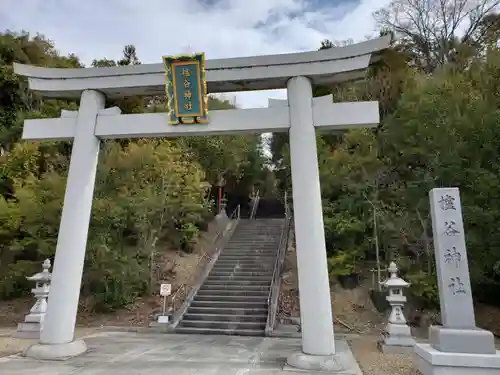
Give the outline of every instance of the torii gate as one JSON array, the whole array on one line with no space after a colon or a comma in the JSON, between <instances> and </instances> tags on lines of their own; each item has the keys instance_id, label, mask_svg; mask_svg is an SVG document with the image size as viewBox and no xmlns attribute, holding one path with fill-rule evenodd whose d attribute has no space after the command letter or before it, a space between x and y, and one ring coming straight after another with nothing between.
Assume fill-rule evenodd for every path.
<instances>
[{"instance_id":1,"label":"torii gate","mask_svg":"<svg viewBox=\"0 0 500 375\"><path fill-rule=\"evenodd\" d=\"M209 93L288 88L288 101L271 100L269 108L243 109L210 111L208 124L192 124L168 125L167 113L130 114L122 115L118 107L105 108L105 98L119 98L137 95L161 95L165 93L163 64L152 64L117 67L72 69L46 68L17 64L13 65L17 74L28 78L30 89L48 98L80 99L79 111L62 111L60 118L25 120L23 134L25 140L74 140L59 231L48 307L40 342L25 350L25 355L40 359L59 359L78 355L86 351L85 342L74 339L74 333L100 143L100 139L150 137L166 137L276 132L289 131L295 229L299 283L302 336L302 352L287 358L290 365L309 369L335 367L335 348L316 145L315 128L326 130L341 130L357 127L375 127L379 122L379 109L377 101L333 103L331 96L312 99L312 84L326 85L364 77L367 68L389 45L389 37L384 37L353 45L311 52L212 60L206 61L206 79Z\"/></svg>"}]
</instances>

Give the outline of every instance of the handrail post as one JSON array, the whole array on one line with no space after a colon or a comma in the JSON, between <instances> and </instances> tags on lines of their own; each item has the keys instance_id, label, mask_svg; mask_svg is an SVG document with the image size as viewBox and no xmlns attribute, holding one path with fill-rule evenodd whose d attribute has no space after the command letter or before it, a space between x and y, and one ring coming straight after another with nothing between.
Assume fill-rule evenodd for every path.
<instances>
[{"instance_id":1,"label":"handrail post","mask_svg":"<svg viewBox=\"0 0 500 375\"><path fill-rule=\"evenodd\" d=\"M250 219L254 219L255 217L256 212L257 208L260 198L260 190L259 188L253 197L252 201L252 205L250 215Z\"/></svg>"},{"instance_id":2,"label":"handrail post","mask_svg":"<svg viewBox=\"0 0 500 375\"><path fill-rule=\"evenodd\" d=\"M284 202L285 214L285 218L288 218L289 213L288 210L288 197L287 190L285 190L284 195Z\"/></svg>"}]
</instances>

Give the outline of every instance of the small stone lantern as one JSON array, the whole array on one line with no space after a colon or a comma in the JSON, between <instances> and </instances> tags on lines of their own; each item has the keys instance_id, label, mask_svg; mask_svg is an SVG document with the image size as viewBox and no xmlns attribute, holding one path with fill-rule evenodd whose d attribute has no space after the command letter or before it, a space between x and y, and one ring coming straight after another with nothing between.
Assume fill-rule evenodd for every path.
<instances>
[{"instance_id":1,"label":"small stone lantern","mask_svg":"<svg viewBox=\"0 0 500 375\"><path fill-rule=\"evenodd\" d=\"M47 306L47 302L49 294L51 275L50 271L51 263L49 259L46 259L42 265L42 271L30 277L27 277L28 280L36 283L35 288L31 290L36 299L36 302L26 317L24 322L18 324L17 330L13 335L14 337L23 338L38 339L43 326Z\"/></svg>"},{"instance_id":2,"label":"small stone lantern","mask_svg":"<svg viewBox=\"0 0 500 375\"><path fill-rule=\"evenodd\" d=\"M403 294L403 290L411 285L398 276L398 269L395 263L391 262L388 270L390 274L389 278L380 284L389 290L386 299L391 307L391 312L385 329L379 342L379 347L383 353L412 353L415 342L411 334L411 330L407 323L403 313L403 308L407 300Z\"/></svg>"}]
</instances>

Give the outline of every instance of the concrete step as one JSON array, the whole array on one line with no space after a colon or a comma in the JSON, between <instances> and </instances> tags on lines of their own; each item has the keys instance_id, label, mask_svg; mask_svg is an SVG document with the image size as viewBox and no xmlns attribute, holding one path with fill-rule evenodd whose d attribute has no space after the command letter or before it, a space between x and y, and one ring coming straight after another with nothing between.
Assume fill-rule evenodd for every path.
<instances>
[{"instance_id":1,"label":"concrete step","mask_svg":"<svg viewBox=\"0 0 500 375\"><path fill-rule=\"evenodd\" d=\"M229 241L229 243L240 241L245 242L247 241L252 242L273 243L279 241L282 231L281 228L279 230L267 231L262 230L258 230L258 229L246 232L235 232Z\"/></svg>"},{"instance_id":2,"label":"concrete step","mask_svg":"<svg viewBox=\"0 0 500 375\"><path fill-rule=\"evenodd\" d=\"M206 284L207 286L215 284L231 284L233 285L238 284L246 286L251 285L266 286L271 284L271 277L262 277L258 276L252 277L226 277L214 276L210 276L205 280L204 285Z\"/></svg>"},{"instance_id":3,"label":"concrete step","mask_svg":"<svg viewBox=\"0 0 500 375\"><path fill-rule=\"evenodd\" d=\"M216 262L214 266L235 267L240 267L238 268L247 267L266 267L265 269L273 268L276 260L275 256L271 257L265 256L256 256L252 258L244 257L232 257L226 256L222 258L219 258Z\"/></svg>"},{"instance_id":4,"label":"concrete step","mask_svg":"<svg viewBox=\"0 0 500 375\"><path fill-rule=\"evenodd\" d=\"M204 328L184 327L177 327L175 330L176 333L183 334L187 334L210 335L222 335L245 336L254 336L261 337L266 335L264 329L248 330L221 329L208 329Z\"/></svg>"},{"instance_id":5,"label":"concrete step","mask_svg":"<svg viewBox=\"0 0 500 375\"><path fill-rule=\"evenodd\" d=\"M243 225L237 227L237 231L241 231L250 230L257 228L263 230L276 230L281 229L284 223L284 220L280 220L282 221L277 220L277 221L265 223L262 222L258 223L243 223L239 222Z\"/></svg>"},{"instance_id":6,"label":"concrete step","mask_svg":"<svg viewBox=\"0 0 500 375\"><path fill-rule=\"evenodd\" d=\"M203 284L199 290L201 291L208 290L220 290L235 291L243 293L249 292L258 291L269 293L269 285L247 285L237 284L219 283L221 284L213 283L210 284Z\"/></svg>"},{"instance_id":7,"label":"concrete step","mask_svg":"<svg viewBox=\"0 0 500 375\"><path fill-rule=\"evenodd\" d=\"M246 225L266 223L271 223L269 224L275 223L279 223L280 221L284 221L284 216L281 218L262 218L256 219L244 218L240 219L240 222L247 224Z\"/></svg>"},{"instance_id":8,"label":"concrete step","mask_svg":"<svg viewBox=\"0 0 500 375\"><path fill-rule=\"evenodd\" d=\"M247 222L243 223L240 221L241 226L238 226L238 229L243 230L253 228L261 228L265 229L272 228L279 228L283 227L284 219L278 219L272 222Z\"/></svg>"},{"instance_id":9,"label":"concrete step","mask_svg":"<svg viewBox=\"0 0 500 375\"><path fill-rule=\"evenodd\" d=\"M272 261L276 259L276 255L275 253L271 254L247 254L237 255L228 253L226 254L221 254L221 256L217 259L220 260L225 261L232 260L236 262L251 261L259 260L264 261Z\"/></svg>"},{"instance_id":10,"label":"concrete step","mask_svg":"<svg viewBox=\"0 0 500 375\"><path fill-rule=\"evenodd\" d=\"M257 228L263 230L278 230L282 228L284 223L284 219L283 221L276 220L278 221L266 223L243 223L243 225L237 227L237 230L241 231L250 230Z\"/></svg>"},{"instance_id":11,"label":"concrete step","mask_svg":"<svg viewBox=\"0 0 500 375\"><path fill-rule=\"evenodd\" d=\"M282 226L285 220L284 218L278 219L277 217L276 219L268 220L263 219L255 220L248 220L244 221L240 220L241 225L238 229L245 229L255 227L261 227L265 228L274 227L278 227Z\"/></svg>"},{"instance_id":12,"label":"concrete step","mask_svg":"<svg viewBox=\"0 0 500 375\"><path fill-rule=\"evenodd\" d=\"M256 316L267 315L268 311L267 308L260 308L224 307L205 307L189 307L186 314L207 315L219 315L252 316Z\"/></svg>"},{"instance_id":13,"label":"concrete step","mask_svg":"<svg viewBox=\"0 0 500 375\"><path fill-rule=\"evenodd\" d=\"M246 290L242 289L236 290L220 289L217 287L212 287L214 288L200 289L198 291L197 296L206 296L210 295L227 296L238 296L242 295L249 296L262 296L267 298L269 294L269 290Z\"/></svg>"},{"instance_id":14,"label":"concrete step","mask_svg":"<svg viewBox=\"0 0 500 375\"><path fill-rule=\"evenodd\" d=\"M280 235L273 235L271 236L266 236L265 238L252 236L247 238L239 237L234 237L227 243L226 248L230 247L243 246L248 246L250 245L264 247L277 246L279 243Z\"/></svg>"},{"instance_id":15,"label":"concrete step","mask_svg":"<svg viewBox=\"0 0 500 375\"><path fill-rule=\"evenodd\" d=\"M256 220L246 219L241 219L240 221L241 227L239 228L246 228L258 226L266 227L282 225L285 220L284 216L283 218L261 219Z\"/></svg>"},{"instance_id":16,"label":"concrete step","mask_svg":"<svg viewBox=\"0 0 500 375\"><path fill-rule=\"evenodd\" d=\"M219 257L217 261L217 262L221 260L230 261L262 261L271 261L277 257L274 254L272 255L262 254L264 255L243 255L239 256L230 254L226 254L222 253Z\"/></svg>"},{"instance_id":17,"label":"concrete step","mask_svg":"<svg viewBox=\"0 0 500 375\"><path fill-rule=\"evenodd\" d=\"M246 248L240 247L233 249L223 249L221 253L221 255L229 254L244 255L258 255L263 254L272 255L276 255L278 248L277 246L272 248L266 249L261 249L253 246Z\"/></svg>"},{"instance_id":18,"label":"concrete step","mask_svg":"<svg viewBox=\"0 0 500 375\"><path fill-rule=\"evenodd\" d=\"M235 264L224 264L216 265L212 268L211 272L231 272L235 271L250 272L257 272L274 271L274 264L264 265L242 265L237 263Z\"/></svg>"},{"instance_id":19,"label":"concrete step","mask_svg":"<svg viewBox=\"0 0 500 375\"><path fill-rule=\"evenodd\" d=\"M271 241L276 240L280 236L282 232L282 228L280 227L274 229L254 228L247 230L241 230L234 232L232 237L230 241L240 238L253 239L257 238L266 239L271 239Z\"/></svg>"},{"instance_id":20,"label":"concrete step","mask_svg":"<svg viewBox=\"0 0 500 375\"><path fill-rule=\"evenodd\" d=\"M235 257L231 258L223 257L225 258L220 258L215 262L215 266L224 265L224 266L231 265L249 266L272 265L274 266L275 260L276 262L276 257L255 257L248 259L249 258Z\"/></svg>"},{"instance_id":21,"label":"concrete step","mask_svg":"<svg viewBox=\"0 0 500 375\"><path fill-rule=\"evenodd\" d=\"M237 245L231 248L227 248L227 247L223 249L222 253L253 253L251 252L260 253L276 253L278 249L278 245L273 245L268 247L264 247L254 244L250 244L248 245Z\"/></svg>"},{"instance_id":22,"label":"concrete step","mask_svg":"<svg viewBox=\"0 0 500 375\"><path fill-rule=\"evenodd\" d=\"M226 284L229 286L239 285L244 286L264 286L269 287L271 283L271 280L237 280L231 279L227 280L215 279L209 279L207 278L204 283L203 286Z\"/></svg>"},{"instance_id":23,"label":"concrete step","mask_svg":"<svg viewBox=\"0 0 500 375\"><path fill-rule=\"evenodd\" d=\"M256 229L246 232L235 232L231 237L230 242L239 241L237 240L244 241L259 241L272 243L278 241L282 232L281 228L278 230L270 230Z\"/></svg>"},{"instance_id":24,"label":"concrete step","mask_svg":"<svg viewBox=\"0 0 500 375\"><path fill-rule=\"evenodd\" d=\"M254 274L259 273L262 275L266 275L270 277L272 277L273 273L273 269L269 268L265 269L259 268L261 269L255 269L247 270L243 269L245 273L246 274L250 273ZM219 273L233 274L237 274L243 270L240 268L228 268L226 269L216 269L211 272L212 275L221 274Z\"/></svg>"},{"instance_id":25,"label":"concrete step","mask_svg":"<svg viewBox=\"0 0 500 375\"><path fill-rule=\"evenodd\" d=\"M207 307L230 308L237 308L258 309L267 309L267 300L264 302L245 302L223 301L201 301L193 300L191 304L192 307Z\"/></svg>"},{"instance_id":26,"label":"concrete step","mask_svg":"<svg viewBox=\"0 0 500 375\"><path fill-rule=\"evenodd\" d=\"M269 276L245 276L233 275L229 274L224 276L214 275L209 274L208 278L205 280L218 280L223 281L223 282L232 280L237 281L250 281L248 282L257 281L271 281L271 277Z\"/></svg>"},{"instance_id":27,"label":"concrete step","mask_svg":"<svg viewBox=\"0 0 500 375\"><path fill-rule=\"evenodd\" d=\"M259 264L258 263L252 264L223 264L215 265L218 267L211 270L215 271L230 272L237 270L247 272L257 271L257 272L273 271L275 266L274 261L273 263Z\"/></svg>"},{"instance_id":28,"label":"concrete step","mask_svg":"<svg viewBox=\"0 0 500 375\"><path fill-rule=\"evenodd\" d=\"M283 217L281 218L275 218L269 219L261 218L257 220L247 219L241 219L240 222L242 224L241 228L244 228L254 226L262 226L266 227L273 226L278 226L284 222L285 218Z\"/></svg>"},{"instance_id":29,"label":"concrete step","mask_svg":"<svg viewBox=\"0 0 500 375\"><path fill-rule=\"evenodd\" d=\"M244 228L242 227L236 230L233 235L237 238L240 236L249 237L253 235L255 237L260 236L260 237L281 235L282 229L282 225L277 227L270 227L272 228L264 227L254 227ZM233 238L235 237L230 237Z\"/></svg>"},{"instance_id":30,"label":"concrete step","mask_svg":"<svg viewBox=\"0 0 500 375\"><path fill-rule=\"evenodd\" d=\"M267 271L244 271L237 269L236 269L232 271L227 271L213 270L210 272L210 276L217 276L228 277L232 276L243 277L248 276L252 277L253 276L272 277L273 270Z\"/></svg>"},{"instance_id":31,"label":"concrete step","mask_svg":"<svg viewBox=\"0 0 500 375\"><path fill-rule=\"evenodd\" d=\"M243 263L247 263L258 260L260 262L273 262L276 258L276 252L266 254L252 253L248 253L237 255L229 253L221 253L216 262L222 261L226 263L230 261L237 263L238 262Z\"/></svg>"},{"instance_id":32,"label":"concrete step","mask_svg":"<svg viewBox=\"0 0 500 375\"><path fill-rule=\"evenodd\" d=\"M233 253L242 255L247 254L262 254L260 253L269 254L276 254L278 250L278 246L274 246L269 248L261 248L257 246L253 245L252 245L245 247L238 245L240 246L238 246L234 248L224 248L221 253L222 254L233 254Z\"/></svg>"},{"instance_id":33,"label":"concrete step","mask_svg":"<svg viewBox=\"0 0 500 375\"><path fill-rule=\"evenodd\" d=\"M263 314L255 315L234 315L230 314L226 315L220 314L198 314L186 313L183 318L188 321L213 321L236 322L262 322L267 323L267 315Z\"/></svg>"},{"instance_id":34,"label":"concrete step","mask_svg":"<svg viewBox=\"0 0 500 375\"><path fill-rule=\"evenodd\" d=\"M215 266L234 267L238 266L239 267L266 267L266 269L273 268L275 263L276 259L275 257L270 257L262 259L262 258L257 257L254 259L249 259L251 260L246 259L240 260L242 259L228 259L224 258L222 259L218 259Z\"/></svg>"},{"instance_id":35,"label":"concrete step","mask_svg":"<svg viewBox=\"0 0 500 375\"><path fill-rule=\"evenodd\" d=\"M244 234L260 232L261 233L276 233L281 232L283 227L283 223L272 223L274 224L266 225L248 225L238 226L235 232L235 233L239 234L242 233Z\"/></svg>"},{"instance_id":36,"label":"concrete step","mask_svg":"<svg viewBox=\"0 0 500 375\"><path fill-rule=\"evenodd\" d=\"M197 294L192 301L208 301L221 302L254 303L267 303L268 295L253 296L247 295L219 295L211 294L213 295L207 294Z\"/></svg>"},{"instance_id":37,"label":"concrete step","mask_svg":"<svg viewBox=\"0 0 500 375\"><path fill-rule=\"evenodd\" d=\"M256 257L252 259L243 259L235 258L237 259L219 258L215 265L218 266L224 265L225 266L232 266L230 265L237 266L235 265L244 266L257 266L274 267L274 262L275 264L276 258L274 257Z\"/></svg>"},{"instance_id":38,"label":"concrete step","mask_svg":"<svg viewBox=\"0 0 500 375\"><path fill-rule=\"evenodd\" d=\"M268 225L248 225L238 226L236 230L236 233L249 233L253 232L255 233L259 232L263 234L268 233L270 233L281 232L283 225L283 223L274 223L267 226Z\"/></svg>"},{"instance_id":39,"label":"concrete step","mask_svg":"<svg viewBox=\"0 0 500 375\"><path fill-rule=\"evenodd\" d=\"M267 263L254 263L250 264L232 263L221 263L216 265L212 270L227 270L232 271L236 269L239 270L249 270L251 271L255 270L260 271L267 271L274 270L275 262L271 262Z\"/></svg>"},{"instance_id":40,"label":"concrete step","mask_svg":"<svg viewBox=\"0 0 500 375\"><path fill-rule=\"evenodd\" d=\"M230 241L228 242L228 246L234 247L235 246L242 246L255 245L264 247L267 246L278 246L280 238L280 234L274 234L263 237L259 236L254 235L244 236L240 236L232 237Z\"/></svg>"},{"instance_id":41,"label":"concrete step","mask_svg":"<svg viewBox=\"0 0 500 375\"><path fill-rule=\"evenodd\" d=\"M229 251L225 251L223 250L219 256L219 259L224 259L228 257L239 258L249 258L247 257L256 258L266 257L271 258L275 258L278 253L276 250L269 251L251 250L247 250L243 251L239 250Z\"/></svg>"},{"instance_id":42,"label":"concrete step","mask_svg":"<svg viewBox=\"0 0 500 375\"><path fill-rule=\"evenodd\" d=\"M221 253L221 254L217 260L230 261L237 261L241 262L248 261L253 261L257 260L262 261L271 261L276 258L276 253L262 254L256 254L248 253L237 255L238 254L225 253Z\"/></svg>"},{"instance_id":43,"label":"concrete step","mask_svg":"<svg viewBox=\"0 0 500 375\"><path fill-rule=\"evenodd\" d=\"M197 320L193 321L189 320L182 320L179 324L180 327L191 327L195 328L216 329L223 329L250 330L254 330L265 329L266 322L245 322L223 321L215 321Z\"/></svg>"},{"instance_id":44,"label":"concrete step","mask_svg":"<svg viewBox=\"0 0 500 375\"><path fill-rule=\"evenodd\" d=\"M240 249L230 250L224 249L221 254L227 255L238 256L259 256L263 255L276 256L277 252L277 248L274 248L270 250L252 249Z\"/></svg>"},{"instance_id":45,"label":"concrete step","mask_svg":"<svg viewBox=\"0 0 500 375\"><path fill-rule=\"evenodd\" d=\"M219 273L233 273L237 272L252 273L264 273L272 276L274 269L273 267L245 267L232 266L228 267L223 267L213 268L211 272L212 274Z\"/></svg>"},{"instance_id":46,"label":"concrete step","mask_svg":"<svg viewBox=\"0 0 500 375\"><path fill-rule=\"evenodd\" d=\"M250 231L246 233L238 232L234 234L229 241L229 243L232 243L240 241L243 242L254 242L269 243L273 243L278 242L281 235L281 229L278 231L260 231L256 230L254 231Z\"/></svg>"}]
</instances>

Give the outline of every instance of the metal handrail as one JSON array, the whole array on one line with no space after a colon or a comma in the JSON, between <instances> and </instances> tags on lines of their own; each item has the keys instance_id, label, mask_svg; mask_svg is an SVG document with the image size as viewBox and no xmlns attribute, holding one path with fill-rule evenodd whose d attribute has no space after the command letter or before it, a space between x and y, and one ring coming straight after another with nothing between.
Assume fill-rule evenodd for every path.
<instances>
[{"instance_id":1,"label":"metal handrail","mask_svg":"<svg viewBox=\"0 0 500 375\"><path fill-rule=\"evenodd\" d=\"M288 194L286 190L285 192L285 213L286 217L292 218L292 211L290 207Z\"/></svg>"},{"instance_id":2,"label":"metal handrail","mask_svg":"<svg viewBox=\"0 0 500 375\"><path fill-rule=\"evenodd\" d=\"M277 311L273 312L271 306L272 308L272 300L275 296L274 294L280 290L276 287L281 276L281 269L280 265L283 260L282 258L288 247L289 234L290 230L291 222L291 218L290 211L288 206L287 195L285 191L285 221L282 228L279 244L277 257L275 261L271 285L270 290L268 296L268 313L266 327L266 331L269 329L273 329L275 324L276 314Z\"/></svg>"},{"instance_id":3,"label":"metal handrail","mask_svg":"<svg viewBox=\"0 0 500 375\"><path fill-rule=\"evenodd\" d=\"M250 219L254 219L255 217L256 212L258 204L260 200L260 189L258 189L254 197L254 199L252 203L252 208L250 214Z\"/></svg>"},{"instance_id":4,"label":"metal handrail","mask_svg":"<svg viewBox=\"0 0 500 375\"><path fill-rule=\"evenodd\" d=\"M172 309L174 313L176 310L176 302L181 295L181 291L184 291L184 296L186 296L188 291L188 283L183 283L175 292L172 296ZM238 221L240 220L241 208L239 204L233 211L229 217L230 220L236 219ZM210 245L212 246L216 244L219 239L226 233L225 228L220 228L217 232L215 237L212 241ZM198 261L194 270L198 270L200 264L202 260L206 258L210 261L212 258L210 254L205 251L202 255ZM191 281L194 274L194 271L190 276L188 280Z\"/></svg>"}]
</instances>

